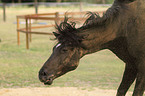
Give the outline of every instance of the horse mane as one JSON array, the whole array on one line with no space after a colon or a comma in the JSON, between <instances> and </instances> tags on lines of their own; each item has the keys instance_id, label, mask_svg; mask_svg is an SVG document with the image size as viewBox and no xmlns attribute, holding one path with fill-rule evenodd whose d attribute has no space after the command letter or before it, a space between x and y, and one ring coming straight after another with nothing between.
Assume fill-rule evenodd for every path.
<instances>
[{"instance_id":1,"label":"horse mane","mask_svg":"<svg viewBox=\"0 0 145 96\"><path fill-rule=\"evenodd\" d=\"M104 14L103 12L103 16L101 16L97 13L93 12L89 12L87 13L89 17L88 18L80 29L86 29L94 27L98 28L96 27L102 27L100 28L104 27L104 28L108 25L112 23L113 21L117 20L117 18L120 14L121 7L119 6L112 6L112 7L108 9Z\"/></svg>"},{"instance_id":2,"label":"horse mane","mask_svg":"<svg viewBox=\"0 0 145 96\"><path fill-rule=\"evenodd\" d=\"M68 22L68 19L70 18L65 17L64 21L59 24L61 25L56 24L56 26L57 32L53 32L53 33L58 41L61 43L69 44L71 46L79 46L80 44L81 37L77 36L76 33L78 32L77 28L75 28L76 23L74 22Z\"/></svg>"},{"instance_id":3,"label":"horse mane","mask_svg":"<svg viewBox=\"0 0 145 96\"><path fill-rule=\"evenodd\" d=\"M76 23L74 22L69 22L67 17L65 17L64 21L59 24L60 25L56 24L56 26L57 32L54 32L54 36L55 34L57 41L58 39L58 42L62 43L66 43L71 45L72 46L80 46L80 42L82 41L83 37L84 36L79 36L75 34L77 33L84 29L95 28L99 27L103 28L101 27L105 28L108 24L111 24L115 19L116 21L116 19L120 13L120 11L121 7L119 6L113 6L107 10L106 13L104 13L102 17L97 13L89 12L87 13L89 17L88 18L85 22L82 27L78 28L75 27Z\"/></svg>"}]
</instances>

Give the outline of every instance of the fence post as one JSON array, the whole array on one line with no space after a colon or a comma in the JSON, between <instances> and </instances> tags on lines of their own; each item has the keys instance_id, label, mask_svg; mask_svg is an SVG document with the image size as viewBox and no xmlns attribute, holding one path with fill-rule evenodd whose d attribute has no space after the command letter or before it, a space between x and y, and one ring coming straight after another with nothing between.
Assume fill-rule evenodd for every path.
<instances>
[{"instance_id":1,"label":"fence post","mask_svg":"<svg viewBox=\"0 0 145 96\"><path fill-rule=\"evenodd\" d=\"M33 19L29 19L29 23L28 21L29 25L29 33L30 31L29 36L29 40L31 43L32 39L31 30L32 25L31 27L32 22L30 21Z\"/></svg>"},{"instance_id":2,"label":"fence post","mask_svg":"<svg viewBox=\"0 0 145 96\"><path fill-rule=\"evenodd\" d=\"M19 24L19 17L17 17L17 44L20 45L20 32L18 31L20 27Z\"/></svg>"},{"instance_id":3,"label":"fence post","mask_svg":"<svg viewBox=\"0 0 145 96\"><path fill-rule=\"evenodd\" d=\"M56 17L55 21L58 25L59 23L59 12L56 12L55 15L55 19Z\"/></svg>"},{"instance_id":4,"label":"fence post","mask_svg":"<svg viewBox=\"0 0 145 96\"><path fill-rule=\"evenodd\" d=\"M5 23L6 19L6 3L3 3L3 20Z\"/></svg>"},{"instance_id":5,"label":"fence post","mask_svg":"<svg viewBox=\"0 0 145 96\"><path fill-rule=\"evenodd\" d=\"M83 2L81 0L80 5L80 12L84 11L83 10Z\"/></svg>"},{"instance_id":6,"label":"fence post","mask_svg":"<svg viewBox=\"0 0 145 96\"><path fill-rule=\"evenodd\" d=\"M27 28L29 28L28 21L28 17L26 17L26 49L29 49L29 32L28 34L29 29Z\"/></svg>"},{"instance_id":7,"label":"fence post","mask_svg":"<svg viewBox=\"0 0 145 96\"><path fill-rule=\"evenodd\" d=\"M35 0L35 4L34 2L35 6L35 13L38 14L38 4L37 0Z\"/></svg>"}]
</instances>

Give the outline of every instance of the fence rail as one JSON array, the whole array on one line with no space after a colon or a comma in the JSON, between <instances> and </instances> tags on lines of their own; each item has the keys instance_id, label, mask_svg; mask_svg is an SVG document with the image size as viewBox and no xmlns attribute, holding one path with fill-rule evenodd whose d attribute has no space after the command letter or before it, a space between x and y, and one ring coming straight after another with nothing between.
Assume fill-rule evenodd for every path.
<instances>
[{"instance_id":1,"label":"fence rail","mask_svg":"<svg viewBox=\"0 0 145 96\"><path fill-rule=\"evenodd\" d=\"M52 35L52 32L45 32L33 31L33 29L48 28L53 27L55 26L55 22L59 24L60 22L64 20L66 14L68 17L72 17L68 19L70 20L68 21L73 21L81 23L85 21L86 19L87 18L83 17L87 12L66 12L68 13L62 12L54 12L56 13L51 13L37 14L21 15L17 16L17 42L19 46L20 44L20 32L23 33L27 34L26 35L26 49L29 49L29 42L32 40L31 35L32 34L50 35ZM32 20L37 20L37 23L40 19L42 22L42 20L46 21L50 22L48 21L53 21L54 24L50 24L42 25L40 27L39 23L36 27L36 23L34 27L32 21ZM25 28L21 28L20 26L20 22L21 18L24 22L25 20ZM101 14L104 12L102 11L98 12L97 13Z\"/></svg>"},{"instance_id":2,"label":"fence rail","mask_svg":"<svg viewBox=\"0 0 145 96\"><path fill-rule=\"evenodd\" d=\"M53 2L55 3L49 2L50 3L46 2L39 2L36 4L40 5L51 6L63 6L76 5L80 5L80 2L67 2L57 3ZM34 2L30 3L5 3L7 7L8 6L22 6L23 5L24 6L35 5L36 3L32 3ZM110 6L113 4L94 4L82 3L86 6ZM3 3L0 3L0 6L3 6Z\"/></svg>"},{"instance_id":3,"label":"fence rail","mask_svg":"<svg viewBox=\"0 0 145 96\"><path fill-rule=\"evenodd\" d=\"M111 6L111 4L91 4L79 2L68 2L56 3L48 2L50 3L46 2L36 2L38 3L33 2L31 3L0 3L0 7L4 8L3 9L3 21L6 21L6 7L9 6L29 6L33 5L35 8L35 13L38 14L38 9L40 5L49 6L65 6L76 5L80 6L80 11L83 11L82 5L89 6Z\"/></svg>"}]
</instances>

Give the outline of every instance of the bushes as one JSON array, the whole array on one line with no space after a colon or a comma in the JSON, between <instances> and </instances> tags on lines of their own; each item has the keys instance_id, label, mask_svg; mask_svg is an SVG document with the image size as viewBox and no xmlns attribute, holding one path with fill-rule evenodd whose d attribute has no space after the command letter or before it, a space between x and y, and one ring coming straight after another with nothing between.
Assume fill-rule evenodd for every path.
<instances>
[{"instance_id":1,"label":"bushes","mask_svg":"<svg viewBox=\"0 0 145 96\"><path fill-rule=\"evenodd\" d=\"M82 1L82 2L95 3L93 4L98 3L100 4L102 3L106 4L104 3L109 4L113 3L114 0L60 0L58 1L61 2L78 2ZM0 0L0 2L9 3L14 3L23 2L21 3L28 2L34 2L35 0ZM58 0L37 0L39 2L57 2Z\"/></svg>"},{"instance_id":2,"label":"bushes","mask_svg":"<svg viewBox=\"0 0 145 96\"><path fill-rule=\"evenodd\" d=\"M90 1L86 0L82 0L90 3L91 3L104 4L112 4L114 0L88 0Z\"/></svg>"}]
</instances>

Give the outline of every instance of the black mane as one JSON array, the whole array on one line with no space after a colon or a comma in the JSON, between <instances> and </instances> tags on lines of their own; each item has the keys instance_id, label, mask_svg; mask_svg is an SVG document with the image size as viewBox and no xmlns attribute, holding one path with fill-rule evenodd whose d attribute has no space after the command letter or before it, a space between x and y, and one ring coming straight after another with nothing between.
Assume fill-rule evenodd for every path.
<instances>
[{"instance_id":1,"label":"black mane","mask_svg":"<svg viewBox=\"0 0 145 96\"><path fill-rule=\"evenodd\" d=\"M118 19L116 18L120 15L121 7L122 6L114 6L116 5L113 6L110 8L104 13L103 14L102 18L98 13L93 12L89 12L87 13L89 17L88 18L85 22L81 28L81 29L85 29L95 27L105 27L109 24L116 20Z\"/></svg>"},{"instance_id":2,"label":"black mane","mask_svg":"<svg viewBox=\"0 0 145 96\"><path fill-rule=\"evenodd\" d=\"M79 46L80 45L81 37L79 37L75 34L78 32L77 28L75 28L76 23L74 22L68 22L68 18L66 16L64 21L59 24L61 25L56 24L57 33L56 31L56 34L54 31L54 35L55 35L57 40L61 43L70 44L68 45L75 46Z\"/></svg>"},{"instance_id":3,"label":"black mane","mask_svg":"<svg viewBox=\"0 0 145 96\"><path fill-rule=\"evenodd\" d=\"M77 36L76 33L82 30L91 28L95 27L94 28L102 27L100 28L104 27L104 28L109 24L113 22L119 15L121 7L119 6L113 6L107 10L106 13L104 13L102 17L98 14L97 13L89 12L87 13L89 17L88 18L83 25L83 26L77 29L75 26L77 24L74 22L68 22L68 18L64 18L66 19L64 21L59 24L61 25L56 24L56 28L58 32L55 33L54 31L54 35L55 35L57 40L61 43L65 43L70 44L73 46L80 46L80 43L83 38L83 36L81 37Z\"/></svg>"}]
</instances>

